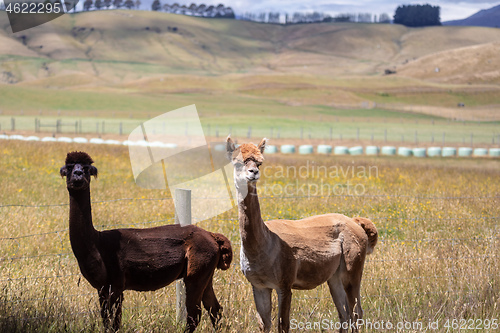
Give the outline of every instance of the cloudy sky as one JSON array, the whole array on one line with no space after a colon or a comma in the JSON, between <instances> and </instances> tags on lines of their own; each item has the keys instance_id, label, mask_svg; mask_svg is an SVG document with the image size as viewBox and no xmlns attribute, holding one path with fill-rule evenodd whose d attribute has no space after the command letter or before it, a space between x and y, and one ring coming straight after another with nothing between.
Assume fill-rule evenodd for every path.
<instances>
[{"instance_id":1,"label":"cloudy sky","mask_svg":"<svg viewBox=\"0 0 500 333\"><path fill-rule=\"evenodd\" d=\"M428 3L432 5L441 7L441 17L442 21L458 19L462 19L467 17L482 9L487 9L500 4L500 0L439 0L419 1L403 0L399 1L389 0L311 0L203 0L159 0L162 4L167 3L172 4L176 2L180 4L202 3L215 5L221 3L234 9L237 15L242 14L246 11L256 13L274 11L292 13L297 11L306 12L318 11L334 15L341 13L351 13L368 12L378 16L381 13L387 13L392 17L396 8L402 4L424 4ZM141 0L144 8L154 0Z\"/></svg>"}]
</instances>

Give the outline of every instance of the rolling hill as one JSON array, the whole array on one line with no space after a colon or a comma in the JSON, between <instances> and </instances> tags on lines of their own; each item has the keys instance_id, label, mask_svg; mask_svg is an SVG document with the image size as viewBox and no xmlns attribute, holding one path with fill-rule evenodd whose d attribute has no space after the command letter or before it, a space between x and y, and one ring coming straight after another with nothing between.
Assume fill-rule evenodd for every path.
<instances>
[{"instance_id":1,"label":"rolling hill","mask_svg":"<svg viewBox=\"0 0 500 333\"><path fill-rule=\"evenodd\" d=\"M55 94L62 91L106 93L119 100L122 95L131 93L172 97L193 94L215 101L227 99L229 95L273 102L288 106L315 105L338 107L375 103L396 104L416 103L436 107L456 107L457 94L469 96L469 105L500 104L500 76L497 59L493 57L500 44L500 29L446 26L413 29L398 25L341 23L298 24L288 26L222 19L208 19L148 11L120 10L104 10L65 15L47 24L14 34L10 30L5 12L0 13L0 96L14 89L25 89L22 94L28 95L37 89ZM3 99L3 110L20 103ZM396 70L396 75L383 75L386 69ZM437 66L442 69L437 76L434 71Z\"/></svg>"},{"instance_id":2,"label":"rolling hill","mask_svg":"<svg viewBox=\"0 0 500 333\"><path fill-rule=\"evenodd\" d=\"M157 12L141 11L109 10L66 15L45 25L14 34L10 33L6 17L0 17L0 33L2 81L17 82L43 81L50 85L55 83L54 78L59 77L63 85L102 84L128 83L136 80L161 74L189 74L218 75L232 73L292 73L316 75L373 75L382 73L386 67L395 66L410 60L445 51L493 42L500 42L500 30L476 28L438 27L422 29L411 29L396 25L354 24L336 24L330 23L284 26L241 21L205 19Z\"/></svg>"},{"instance_id":3,"label":"rolling hill","mask_svg":"<svg viewBox=\"0 0 500 333\"><path fill-rule=\"evenodd\" d=\"M458 20L443 22L443 25L462 26L474 26L500 28L500 5L499 5L489 9L482 10L474 14L467 18L460 20Z\"/></svg>"},{"instance_id":4,"label":"rolling hill","mask_svg":"<svg viewBox=\"0 0 500 333\"><path fill-rule=\"evenodd\" d=\"M500 43L495 42L449 50L436 53L422 57L399 68L398 73L416 78L431 79L437 82L478 84L491 83L500 85L500 59L497 54L500 54Z\"/></svg>"}]
</instances>

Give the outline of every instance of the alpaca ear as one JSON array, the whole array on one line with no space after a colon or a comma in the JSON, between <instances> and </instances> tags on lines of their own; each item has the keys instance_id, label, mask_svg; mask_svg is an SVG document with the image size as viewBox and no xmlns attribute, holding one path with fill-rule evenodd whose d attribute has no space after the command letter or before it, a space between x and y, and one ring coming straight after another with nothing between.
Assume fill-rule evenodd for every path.
<instances>
[{"instance_id":1,"label":"alpaca ear","mask_svg":"<svg viewBox=\"0 0 500 333\"><path fill-rule=\"evenodd\" d=\"M263 138L259 144L257 148L259 149L262 154L263 154L267 143L268 138L267 140L267 138Z\"/></svg>"},{"instance_id":2,"label":"alpaca ear","mask_svg":"<svg viewBox=\"0 0 500 333\"><path fill-rule=\"evenodd\" d=\"M231 135L229 135L226 140L226 148L227 156L230 161L232 161L232 154L236 148L234 143L230 136Z\"/></svg>"},{"instance_id":3,"label":"alpaca ear","mask_svg":"<svg viewBox=\"0 0 500 333\"><path fill-rule=\"evenodd\" d=\"M64 167L61 167L60 172L61 177L63 177L67 176L67 170L66 166L62 166Z\"/></svg>"},{"instance_id":4,"label":"alpaca ear","mask_svg":"<svg viewBox=\"0 0 500 333\"><path fill-rule=\"evenodd\" d=\"M96 167L94 166L90 166L89 173L90 171L90 175L95 177L96 179L98 175L98 171Z\"/></svg>"}]
</instances>

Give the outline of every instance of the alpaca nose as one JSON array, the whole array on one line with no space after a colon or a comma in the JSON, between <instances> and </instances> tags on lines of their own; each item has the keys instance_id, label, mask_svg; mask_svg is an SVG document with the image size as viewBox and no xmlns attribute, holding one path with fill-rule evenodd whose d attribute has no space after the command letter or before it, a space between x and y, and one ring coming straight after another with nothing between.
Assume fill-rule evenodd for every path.
<instances>
[{"instance_id":1,"label":"alpaca nose","mask_svg":"<svg viewBox=\"0 0 500 333\"><path fill-rule=\"evenodd\" d=\"M81 176L83 175L83 171L81 169L78 169L74 170L73 174L76 176Z\"/></svg>"},{"instance_id":2,"label":"alpaca nose","mask_svg":"<svg viewBox=\"0 0 500 333\"><path fill-rule=\"evenodd\" d=\"M259 174L259 169L255 168L250 168L252 169L248 169L249 172L255 176Z\"/></svg>"}]
</instances>

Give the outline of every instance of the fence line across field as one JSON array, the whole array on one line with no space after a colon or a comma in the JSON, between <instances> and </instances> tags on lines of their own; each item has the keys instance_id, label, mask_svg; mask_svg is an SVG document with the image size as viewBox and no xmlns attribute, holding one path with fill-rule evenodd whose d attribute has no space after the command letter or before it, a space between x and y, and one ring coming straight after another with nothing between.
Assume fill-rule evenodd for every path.
<instances>
[{"instance_id":1,"label":"fence line across field","mask_svg":"<svg viewBox=\"0 0 500 333\"><path fill-rule=\"evenodd\" d=\"M480 143L485 144L500 145L500 134L497 130L485 131L478 127L493 126L487 122L471 121L421 120L396 119L392 122L386 121L372 125L356 125L360 120L347 117L353 125L348 128L337 129L338 116L335 121L319 122L326 124L322 129L310 127L284 128L271 126L255 128L242 126L223 126L207 124L203 126L205 134L210 137L224 138L226 133L232 133L235 137L248 138L264 136L273 139L281 139L292 138L304 140L310 139L335 140L342 140L397 142L412 144L418 144L424 142L444 145L449 144L460 144L473 146ZM145 119L134 119L118 120L108 119L60 118L50 120L31 116L11 117L2 116L0 120L0 132L32 131L36 133L71 134L94 134L98 136L112 134L121 136L132 132ZM414 125L414 129L403 131L399 128L401 124ZM467 126L476 126L477 128L469 130ZM455 127L443 129L442 125ZM430 128L420 128L421 124ZM189 136L187 129L185 135Z\"/></svg>"},{"instance_id":2,"label":"fence line across field","mask_svg":"<svg viewBox=\"0 0 500 333\"><path fill-rule=\"evenodd\" d=\"M500 199L500 196L420 196L398 195L363 195L340 194L331 196L325 195L315 195L293 196L260 196L259 199L275 199L273 200L290 199L317 198L379 198L407 198L414 199L437 200L454 200L465 199L472 200L495 199ZM160 201L173 200L172 196L164 198L122 198L106 200L92 201L91 204L98 204L111 203L123 201ZM39 208L62 207L70 206L68 203L62 203L58 204L44 204L40 205L30 204L8 204L0 205L0 208L13 208L17 207L28 208ZM203 199L212 200L226 200L228 197L203 197Z\"/></svg>"},{"instance_id":3,"label":"fence line across field","mask_svg":"<svg viewBox=\"0 0 500 333\"><path fill-rule=\"evenodd\" d=\"M500 216L477 216L465 217L437 218L407 218L395 216L396 217L382 217L372 218L373 221L382 220L406 220L411 222L415 221L442 221L465 220L500 220ZM175 221L175 217L170 219L153 220L149 221L118 224L95 225L99 228L106 228L120 226L141 225L152 224L162 222L170 222ZM33 234L11 237L0 237L0 241L5 240L18 240L26 238L69 232L68 228L59 230ZM443 241L488 239L491 237L473 237L471 238L433 238L411 239L402 240L407 242L428 241ZM228 219L217 218L216 221L238 221L238 218L226 218ZM0 261L3 260L1 257Z\"/></svg>"}]
</instances>

